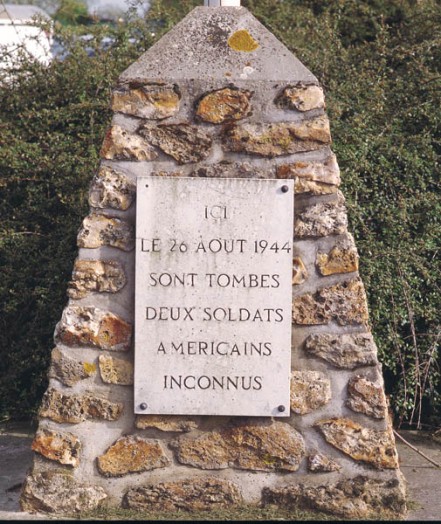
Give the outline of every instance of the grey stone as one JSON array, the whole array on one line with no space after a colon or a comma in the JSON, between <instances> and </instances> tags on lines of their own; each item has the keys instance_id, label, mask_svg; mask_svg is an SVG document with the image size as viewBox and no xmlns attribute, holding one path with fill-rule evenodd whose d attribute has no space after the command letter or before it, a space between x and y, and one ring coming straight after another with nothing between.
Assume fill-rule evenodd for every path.
<instances>
[{"instance_id":1,"label":"grey stone","mask_svg":"<svg viewBox=\"0 0 441 524\"><path fill-rule=\"evenodd\" d=\"M114 247L126 251L130 251L134 249L135 242L134 233L134 228L126 221L118 218L96 213L92 213L83 220L82 227L78 233L77 242L78 247L91 249L106 246Z\"/></svg>"},{"instance_id":2,"label":"grey stone","mask_svg":"<svg viewBox=\"0 0 441 524\"><path fill-rule=\"evenodd\" d=\"M135 198L136 188L135 184L126 176L115 169L102 165L93 180L91 186L89 193L89 205L96 208L109 208L123 210L127 210L132 204Z\"/></svg>"},{"instance_id":3,"label":"grey stone","mask_svg":"<svg viewBox=\"0 0 441 524\"><path fill-rule=\"evenodd\" d=\"M51 365L49 371L49 378L53 378L70 387L73 386L80 381L85 379L95 374L96 372L96 366L93 362L79 361L65 355L59 348L55 347L52 351L51 356Z\"/></svg>"},{"instance_id":4,"label":"grey stone","mask_svg":"<svg viewBox=\"0 0 441 524\"><path fill-rule=\"evenodd\" d=\"M115 293L121 290L125 285L127 281L122 265L118 262L114 261L88 260L83 260L77 259L75 262L71 281L69 283L68 296L73 299L80 299L94 292L101 293Z\"/></svg>"},{"instance_id":5,"label":"grey stone","mask_svg":"<svg viewBox=\"0 0 441 524\"><path fill-rule=\"evenodd\" d=\"M291 411L297 414L306 414L318 409L328 403L331 399L331 384L329 379L323 372L303 370L304 371L291 371L290 401Z\"/></svg>"},{"instance_id":6,"label":"grey stone","mask_svg":"<svg viewBox=\"0 0 441 524\"><path fill-rule=\"evenodd\" d=\"M347 215L343 197L340 192L336 201L320 203L315 204L309 207L298 215L295 220L295 227L294 232L296 240L310 237L321 237L329 235L335 235L342 234L347 232Z\"/></svg>"},{"instance_id":7,"label":"grey stone","mask_svg":"<svg viewBox=\"0 0 441 524\"><path fill-rule=\"evenodd\" d=\"M376 384L362 376L355 376L348 382L348 398L346 402L347 406L353 410L378 419L382 419L386 417L387 411L387 403L382 384Z\"/></svg>"}]
</instances>

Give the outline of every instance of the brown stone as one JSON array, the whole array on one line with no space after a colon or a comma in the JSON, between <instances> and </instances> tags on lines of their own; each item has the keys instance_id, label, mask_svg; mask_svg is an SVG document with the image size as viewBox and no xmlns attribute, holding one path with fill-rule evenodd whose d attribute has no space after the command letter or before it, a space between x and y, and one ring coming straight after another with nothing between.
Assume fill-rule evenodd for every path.
<instances>
[{"instance_id":1,"label":"brown stone","mask_svg":"<svg viewBox=\"0 0 441 524\"><path fill-rule=\"evenodd\" d=\"M303 179L296 177L294 179L294 193L297 194L309 193L315 196L331 194L335 194L339 188L335 185L332 185Z\"/></svg>"},{"instance_id":2,"label":"brown stone","mask_svg":"<svg viewBox=\"0 0 441 524\"><path fill-rule=\"evenodd\" d=\"M39 413L41 417L49 418L59 423L65 423L76 424L88 419L96 419L113 421L118 419L122 412L124 406L120 403L110 402L109 400L90 394L66 395L59 391L52 388L49 388L43 397Z\"/></svg>"},{"instance_id":3,"label":"brown stone","mask_svg":"<svg viewBox=\"0 0 441 524\"><path fill-rule=\"evenodd\" d=\"M240 490L233 482L217 478L205 477L174 482L170 482L144 486L129 490L123 500L123 507L139 511L151 510L156 511L197 511L228 507L243 502Z\"/></svg>"},{"instance_id":4,"label":"brown stone","mask_svg":"<svg viewBox=\"0 0 441 524\"><path fill-rule=\"evenodd\" d=\"M135 423L136 428L141 429L154 428L166 432L189 432L198 427L200 423L199 417L191 416L169 415L137 415Z\"/></svg>"},{"instance_id":5,"label":"brown stone","mask_svg":"<svg viewBox=\"0 0 441 524\"><path fill-rule=\"evenodd\" d=\"M142 86L123 86L118 88L113 91L111 105L112 110L116 112L120 112L142 118L159 120L172 116L178 112L180 101L180 96L176 86L172 86L157 84L146 84Z\"/></svg>"},{"instance_id":6,"label":"brown stone","mask_svg":"<svg viewBox=\"0 0 441 524\"><path fill-rule=\"evenodd\" d=\"M127 436L119 439L107 450L105 454L97 458L98 469L101 474L108 477L117 477L132 473L138 473L168 466L170 463L158 441L145 439L137 436Z\"/></svg>"},{"instance_id":7,"label":"brown stone","mask_svg":"<svg viewBox=\"0 0 441 524\"><path fill-rule=\"evenodd\" d=\"M343 282L333 286L319 289L316 293L312 294L309 293L295 297L293 301L293 323L301 325L312 325L327 324L331 321L335 321L340 325L361 324L365 325L368 321L368 317L367 302L363 284L359 278Z\"/></svg>"},{"instance_id":8,"label":"brown stone","mask_svg":"<svg viewBox=\"0 0 441 524\"><path fill-rule=\"evenodd\" d=\"M318 253L316 260L317 267L320 273L324 276L332 275L333 274L346 273L358 271L358 253L351 235L348 235L345 240L339 242L331 249L329 253Z\"/></svg>"},{"instance_id":9,"label":"brown stone","mask_svg":"<svg viewBox=\"0 0 441 524\"><path fill-rule=\"evenodd\" d=\"M124 220L117 218L95 213L92 213L83 220L82 227L78 233L77 242L78 247L91 249L106 246L114 247L126 251L130 251L134 249L135 243L134 228Z\"/></svg>"},{"instance_id":10,"label":"brown stone","mask_svg":"<svg viewBox=\"0 0 441 524\"><path fill-rule=\"evenodd\" d=\"M324 161L309 161L303 160L277 166L276 171L276 177L280 179L297 179L307 181L316 182L320 184L332 186L339 186L341 181L340 177L340 173L335 154L331 153Z\"/></svg>"},{"instance_id":11,"label":"brown stone","mask_svg":"<svg viewBox=\"0 0 441 524\"><path fill-rule=\"evenodd\" d=\"M205 178L248 178L263 179L274 178L273 166L267 166L263 167L254 165L248 162L231 162L223 161L217 163L198 166L191 174L191 176Z\"/></svg>"},{"instance_id":12,"label":"brown stone","mask_svg":"<svg viewBox=\"0 0 441 524\"><path fill-rule=\"evenodd\" d=\"M299 85L285 88L277 101L278 105L285 108L301 111L303 112L315 109L323 109L325 106L325 101L323 91L319 86L313 85Z\"/></svg>"},{"instance_id":13,"label":"brown stone","mask_svg":"<svg viewBox=\"0 0 441 524\"><path fill-rule=\"evenodd\" d=\"M294 232L296 240L310 237L319 237L342 234L347 232L347 215L344 203L344 199L339 192L337 200L329 202L323 202L315 204L307 208L295 218Z\"/></svg>"},{"instance_id":14,"label":"brown stone","mask_svg":"<svg viewBox=\"0 0 441 524\"><path fill-rule=\"evenodd\" d=\"M252 93L245 90L230 88L219 89L204 96L198 103L196 111L196 116L204 121L216 124L243 119L250 113L250 98Z\"/></svg>"},{"instance_id":15,"label":"brown stone","mask_svg":"<svg viewBox=\"0 0 441 524\"><path fill-rule=\"evenodd\" d=\"M105 350L122 351L127 351L131 346L132 325L126 322L121 318L107 311L92 307L72 306L65 308L61 320L57 325L55 337L59 342L69 346L90 346Z\"/></svg>"},{"instance_id":16,"label":"brown stone","mask_svg":"<svg viewBox=\"0 0 441 524\"><path fill-rule=\"evenodd\" d=\"M79 466L79 456L81 448L81 444L78 438L74 435L70 433L64 433L55 431L48 429L39 429L32 443L32 450L40 454L48 459L56 461L64 465L69 465L75 467Z\"/></svg>"},{"instance_id":17,"label":"brown stone","mask_svg":"<svg viewBox=\"0 0 441 524\"><path fill-rule=\"evenodd\" d=\"M95 510L107 496L102 487L85 484L76 483L74 479L69 473L56 471L47 471L34 475L29 475L25 482L21 496L20 503L22 511L33 513L37 512L46 513L66 514L84 512Z\"/></svg>"},{"instance_id":18,"label":"brown stone","mask_svg":"<svg viewBox=\"0 0 441 524\"><path fill-rule=\"evenodd\" d=\"M382 385L380 384L376 384L362 376L354 376L348 383L348 393L349 397L346 402L347 406L353 410L378 419L382 419L386 417L387 413L387 404Z\"/></svg>"},{"instance_id":19,"label":"brown stone","mask_svg":"<svg viewBox=\"0 0 441 524\"><path fill-rule=\"evenodd\" d=\"M223 148L227 151L250 153L266 157L271 157L315 150L331 143L329 123L325 115L317 118L298 122L262 124L251 124L233 125L226 129L223 139Z\"/></svg>"},{"instance_id":20,"label":"brown stone","mask_svg":"<svg viewBox=\"0 0 441 524\"><path fill-rule=\"evenodd\" d=\"M123 385L133 385L133 364L130 362L125 360L112 357L113 356L99 355L99 366L101 378L105 383Z\"/></svg>"},{"instance_id":21,"label":"brown stone","mask_svg":"<svg viewBox=\"0 0 441 524\"><path fill-rule=\"evenodd\" d=\"M195 438L182 437L176 440L171 444L176 451L176 458L180 463L203 469L224 469L229 467L257 471L296 471L305 453L305 446L302 436L287 423L276 422L265 425L257 423L241 425L207 433Z\"/></svg>"},{"instance_id":22,"label":"brown stone","mask_svg":"<svg viewBox=\"0 0 441 524\"><path fill-rule=\"evenodd\" d=\"M89 205L96 208L109 208L121 210L127 210L132 204L135 198L136 188L135 184L124 174L110 167L102 165L92 182L89 194Z\"/></svg>"},{"instance_id":23,"label":"brown stone","mask_svg":"<svg viewBox=\"0 0 441 524\"><path fill-rule=\"evenodd\" d=\"M306 268L301 258L299 257L294 257L293 260L293 271L292 284L294 285L298 285L303 283L307 279L308 275Z\"/></svg>"},{"instance_id":24,"label":"brown stone","mask_svg":"<svg viewBox=\"0 0 441 524\"><path fill-rule=\"evenodd\" d=\"M346 334L340 335L323 333L310 335L305 342L305 351L324 360L339 368L352 369L362 366L371 366L377 364L377 349L371 333L366 333Z\"/></svg>"},{"instance_id":25,"label":"brown stone","mask_svg":"<svg viewBox=\"0 0 441 524\"><path fill-rule=\"evenodd\" d=\"M81 260L77 259L75 262L72 277L72 281L69 281L68 296L73 299L78 299L83 298L93 292L104 293L115 293L122 289L126 283L126 277L122 265L118 262L114 261L86 260Z\"/></svg>"},{"instance_id":26,"label":"brown stone","mask_svg":"<svg viewBox=\"0 0 441 524\"><path fill-rule=\"evenodd\" d=\"M174 158L180 164L199 162L206 159L210 153L212 142L210 135L205 131L198 127L185 124L161 124L157 126L146 125L141 125L137 132L150 143L160 148L166 154Z\"/></svg>"},{"instance_id":27,"label":"brown stone","mask_svg":"<svg viewBox=\"0 0 441 524\"><path fill-rule=\"evenodd\" d=\"M331 386L330 381L324 373L316 371L294 371L291 373L290 394L290 401L291 411L297 414L306 414L318 409L329 402L331 399Z\"/></svg>"},{"instance_id":28,"label":"brown stone","mask_svg":"<svg viewBox=\"0 0 441 524\"><path fill-rule=\"evenodd\" d=\"M264 507L270 504L285 508L316 510L351 519L377 518L388 516L393 520L406 513L406 496L404 484L397 479L385 480L369 478L363 476L359 476L354 478L344 479L332 484L328 482L318 485L293 484L279 488L264 488L262 492L262 500Z\"/></svg>"},{"instance_id":29,"label":"brown stone","mask_svg":"<svg viewBox=\"0 0 441 524\"><path fill-rule=\"evenodd\" d=\"M57 380L67 386L73 386L81 380L88 378L96 373L96 366L94 363L78 361L63 354L61 350L57 347L52 350L51 357L51 366L49 370L49 377Z\"/></svg>"},{"instance_id":30,"label":"brown stone","mask_svg":"<svg viewBox=\"0 0 441 524\"><path fill-rule=\"evenodd\" d=\"M308 456L308 470L314 472L326 473L327 472L333 472L341 470L341 466L336 462L328 457L319 453L315 453Z\"/></svg>"},{"instance_id":31,"label":"brown stone","mask_svg":"<svg viewBox=\"0 0 441 524\"><path fill-rule=\"evenodd\" d=\"M314 425L319 428L327 442L357 461L362 461L367 463L378 469L395 469L399 468L398 457L391 427L387 431L375 430L360 425L352 420L343 418L333 418L319 422Z\"/></svg>"},{"instance_id":32,"label":"brown stone","mask_svg":"<svg viewBox=\"0 0 441 524\"><path fill-rule=\"evenodd\" d=\"M100 154L102 158L112 160L148 161L157 158L158 154L150 144L141 137L128 131L117 125L112 125L108 131L103 142Z\"/></svg>"}]
</instances>

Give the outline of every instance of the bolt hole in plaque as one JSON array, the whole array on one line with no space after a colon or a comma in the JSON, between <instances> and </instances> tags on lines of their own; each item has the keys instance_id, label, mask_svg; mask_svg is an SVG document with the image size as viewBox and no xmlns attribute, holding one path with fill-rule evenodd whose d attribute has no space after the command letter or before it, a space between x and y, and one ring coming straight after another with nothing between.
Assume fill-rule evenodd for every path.
<instances>
[{"instance_id":1,"label":"bolt hole in plaque","mask_svg":"<svg viewBox=\"0 0 441 524\"><path fill-rule=\"evenodd\" d=\"M271 416L288 417L290 402L292 273L293 210L294 201L293 181L287 181L281 187L278 180L177 178L169 177L140 177L137 182L136 270L135 299L135 412L145 414L186 415Z\"/></svg>"}]
</instances>

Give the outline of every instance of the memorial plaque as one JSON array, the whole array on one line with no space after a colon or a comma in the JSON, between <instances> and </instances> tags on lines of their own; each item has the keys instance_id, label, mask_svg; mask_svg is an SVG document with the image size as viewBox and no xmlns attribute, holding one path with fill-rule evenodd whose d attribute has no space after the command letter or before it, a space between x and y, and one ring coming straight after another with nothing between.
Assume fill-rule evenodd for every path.
<instances>
[{"instance_id":1,"label":"memorial plaque","mask_svg":"<svg viewBox=\"0 0 441 524\"><path fill-rule=\"evenodd\" d=\"M135 413L149 414L269 416L289 416L291 341L293 207L293 181L267 180L142 177L137 182L136 271L135 304Z\"/></svg>"}]
</instances>

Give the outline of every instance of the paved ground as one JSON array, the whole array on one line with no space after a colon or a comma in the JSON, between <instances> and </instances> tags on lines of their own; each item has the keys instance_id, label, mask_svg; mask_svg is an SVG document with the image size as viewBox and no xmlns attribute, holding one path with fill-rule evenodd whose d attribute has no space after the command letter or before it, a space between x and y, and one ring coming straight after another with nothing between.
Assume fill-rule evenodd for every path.
<instances>
[{"instance_id":1,"label":"paved ground","mask_svg":"<svg viewBox=\"0 0 441 524\"><path fill-rule=\"evenodd\" d=\"M31 515L20 511L18 503L22 483L32 460L32 452L30 448L35 428L29 424L22 423L18 424L0 424L0 520L48 520L46 515ZM402 443L398 442L398 449L400 457L402 471L407 479L411 509L407 519L411 521L422 521L441 520L441 469L437 468ZM407 440L437 462L441 464L441 442L436 442L427 434L423 432L399 431Z\"/></svg>"}]
</instances>

